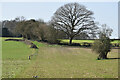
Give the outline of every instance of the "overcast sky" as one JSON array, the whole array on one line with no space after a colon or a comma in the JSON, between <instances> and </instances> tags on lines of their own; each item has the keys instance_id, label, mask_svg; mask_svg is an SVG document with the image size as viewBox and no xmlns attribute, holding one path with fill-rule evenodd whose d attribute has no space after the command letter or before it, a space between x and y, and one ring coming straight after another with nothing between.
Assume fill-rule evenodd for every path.
<instances>
[{"instance_id":1,"label":"overcast sky","mask_svg":"<svg viewBox=\"0 0 120 80\"><path fill-rule=\"evenodd\" d=\"M68 2L6 2L2 3L2 19L0 20L9 20L13 19L18 16L23 16L27 19L37 19L41 18L42 19L46 22L48 22L51 18L56 10L61 6L67 3L70 3ZM93 18L94 16L95 20L95 21L99 22L101 24L107 24L111 29L112 27L113 31L111 38L117 38L118 36L118 3L116 2L83 2L85 3L81 2L77 2L87 7L87 9L88 9L94 12Z\"/></svg>"}]
</instances>

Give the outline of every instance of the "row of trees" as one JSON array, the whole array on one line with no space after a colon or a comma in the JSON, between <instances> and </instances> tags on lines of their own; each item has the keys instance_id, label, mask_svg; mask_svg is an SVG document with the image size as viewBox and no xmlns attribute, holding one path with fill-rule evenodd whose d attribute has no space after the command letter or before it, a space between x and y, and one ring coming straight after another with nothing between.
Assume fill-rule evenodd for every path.
<instances>
[{"instance_id":1,"label":"row of trees","mask_svg":"<svg viewBox=\"0 0 120 80\"><path fill-rule=\"evenodd\" d=\"M15 20L5 20L1 22L0 23L1 23L0 28L2 28L2 36L5 37L21 37L21 35L16 32L18 31L15 30L17 23L18 23L16 19L18 18L13 19Z\"/></svg>"},{"instance_id":2,"label":"row of trees","mask_svg":"<svg viewBox=\"0 0 120 80\"><path fill-rule=\"evenodd\" d=\"M66 33L53 27L49 21L49 23L45 23L42 19L36 20L33 19L27 20L22 16L23 17L18 17L13 20L5 20L1 22L0 21L1 26L0 24L0 29L2 29L2 35L0 36L5 37L23 37L27 39L40 40L45 41L47 36L48 39L48 35L48 33L50 37L51 36L51 38L49 38L49 40L53 39L54 41L55 37L57 39L69 39L69 37L65 34ZM90 35L89 37L88 34L87 34L83 32L84 33L80 33L73 39L90 39Z\"/></svg>"},{"instance_id":3,"label":"row of trees","mask_svg":"<svg viewBox=\"0 0 120 80\"><path fill-rule=\"evenodd\" d=\"M18 22L15 29L19 34L21 34L24 39L38 40L50 42L48 43L58 43L60 38L61 40L63 38L65 34L62 32L54 28L49 24L46 23L42 20L41 19L37 20L32 19L30 20L18 20Z\"/></svg>"}]
</instances>

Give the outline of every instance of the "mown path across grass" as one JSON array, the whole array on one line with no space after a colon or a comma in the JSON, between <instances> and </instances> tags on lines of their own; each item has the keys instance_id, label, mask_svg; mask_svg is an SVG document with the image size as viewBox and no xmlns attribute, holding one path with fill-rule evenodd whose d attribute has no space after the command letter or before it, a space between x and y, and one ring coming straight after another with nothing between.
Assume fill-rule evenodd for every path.
<instances>
[{"instance_id":1,"label":"mown path across grass","mask_svg":"<svg viewBox=\"0 0 120 80\"><path fill-rule=\"evenodd\" d=\"M2 73L3 71L2 77L5 78L11 77L12 78L33 78L31 77L36 76L39 78L97 78L117 78L118 76L118 59L99 60L96 60L97 56L91 49L85 48L71 47L67 47L55 45L50 45L42 43L34 42L39 48L38 53L37 55L33 56L31 60L28 59L28 56L35 53L36 51L37 50L31 49L26 45L24 43L18 42L12 42L14 41L8 42L3 41L3 50L2 54L3 60L3 66ZM118 58L118 54L117 49L113 49L108 56L110 58Z\"/></svg>"}]
</instances>

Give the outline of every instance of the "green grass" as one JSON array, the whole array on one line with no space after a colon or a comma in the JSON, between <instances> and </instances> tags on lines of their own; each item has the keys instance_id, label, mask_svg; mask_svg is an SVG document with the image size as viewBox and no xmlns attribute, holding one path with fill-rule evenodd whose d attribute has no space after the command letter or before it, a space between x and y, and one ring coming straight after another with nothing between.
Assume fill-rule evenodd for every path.
<instances>
[{"instance_id":1,"label":"green grass","mask_svg":"<svg viewBox=\"0 0 120 80\"><path fill-rule=\"evenodd\" d=\"M12 77L14 78L16 74L20 72L20 71L24 69L29 62L28 60L28 56L31 54L32 50L33 49L31 49L25 44L21 42L9 41L3 41L8 38L2 38L2 60L3 64L1 65L3 65L2 70L2 75L3 79L5 77L9 78Z\"/></svg>"},{"instance_id":2,"label":"green grass","mask_svg":"<svg viewBox=\"0 0 120 80\"><path fill-rule=\"evenodd\" d=\"M118 59L100 60L96 60L96 59L98 55L93 52L92 51L91 49L83 48L67 47L54 45L50 45L45 43L33 42L39 47L38 51L28 48L30 47L24 44L25 43L9 41L7 42L2 39L3 41L3 46L2 44L3 50L2 54L3 60L3 66L2 73L3 71L2 77L5 78L31 78L34 76L38 76L38 78L97 78L117 78L118 76ZM117 49L113 49L108 56L110 58L118 58L118 54ZM35 53L36 52L38 52L38 54L34 56L33 56L31 60L28 60L28 56Z\"/></svg>"},{"instance_id":3,"label":"green grass","mask_svg":"<svg viewBox=\"0 0 120 80\"><path fill-rule=\"evenodd\" d=\"M84 43L85 42L90 43L94 43L94 40L72 40L73 43ZM69 40L68 39L65 39L61 40L61 43L69 43ZM110 43L120 43L120 40L115 40Z\"/></svg>"},{"instance_id":4,"label":"green grass","mask_svg":"<svg viewBox=\"0 0 120 80\"><path fill-rule=\"evenodd\" d=\"M50 44L42 42L32 41L36 46L41 47L61 47L58 45L54 44Z\"/></svg>"},{"instance_id":5,"label":"green grass","mask_svg":"<svg viewBox=\"0 0 120 80\"><path fill-rule=\"evenodd\" d=\"M30 54L30 48L27 46L25 46L27 45L21 42L9 41L4 42L3 40L2 46L3 45L2 49L2 53L5 53L3 54L2 54L2 58L5 59L27 59L27 56L26 58L23 56L26 56ZM13 57L13 55L14 55L14 56Z\"/></svg>"},{"instance_id":6,"label":"green grass","mask_svg":"<svg viewBox=\"0 0 120 80\"><path fill-rule=\"evenodd\" d=\"M2 40L9 39L23 39L21 36L20 38L14 37L0 37Z\"/></svg>"},{"instance_id":7,"label":"green grass","mask_svg":"<svg viewBox=\"0 0 120 80\"><path fill-rule=\"evenodd\" d=\"M120 43L120 40L115 40L111 43Z\"/></svg>"},{"instance_id":8,"label":"green grass","mask_svg":"<svg viewBox=\"0 0 120 80\"><path fill-rule=\"evenodd\" d=\"M73 43L84 43L82 42L92 43L95 41L93 40L72 40ZM67 39L65 39L60 42L63 43L66 42L64 43L69 43L69 40Z\"/></svg>"}]
</instances>

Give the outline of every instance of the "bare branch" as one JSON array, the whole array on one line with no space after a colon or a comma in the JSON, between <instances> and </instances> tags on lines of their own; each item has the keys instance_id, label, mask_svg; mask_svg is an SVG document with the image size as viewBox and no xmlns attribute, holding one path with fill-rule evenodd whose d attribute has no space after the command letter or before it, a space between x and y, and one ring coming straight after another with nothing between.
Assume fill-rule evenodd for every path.
<instances>
[{"instance_id":1,"label":"bare branch","mask_svg":"<svg viewBox=\"0 0 120 80\"><path fill-rule=\"evenodd\" d=\"M54 14L54 16L53 16L51 21L54 25L54 26L62 31L64 31L68 36L72 38L81 32L85 30L93 30L96 28L93 28L98 26L95 26L95 24L93 20L94 18L92 17L93 13L92 11L86 9L86 7L77 3L68 3L70 4L66 4L58 9Z\"/></svg>"}]
</instances>

